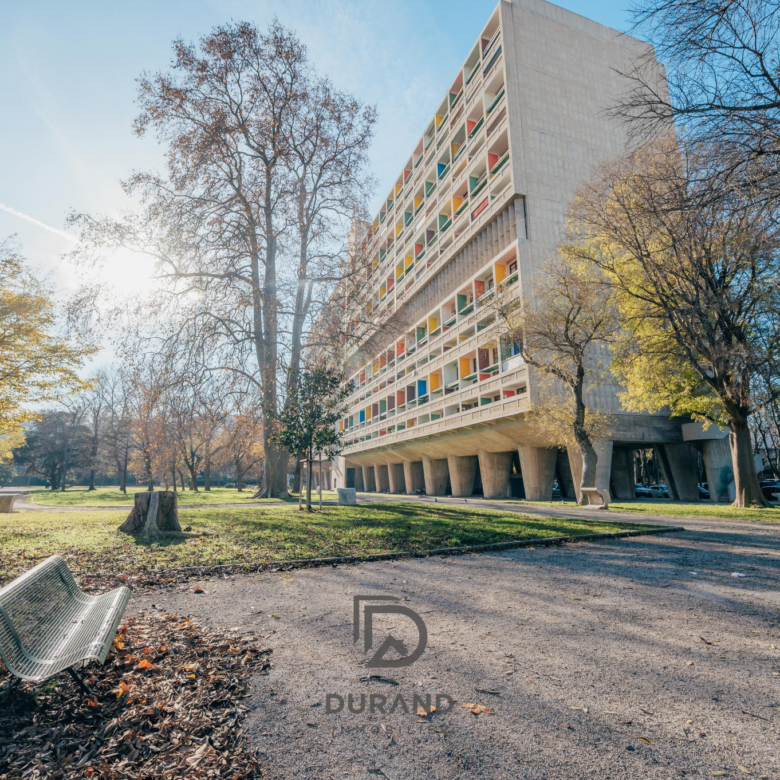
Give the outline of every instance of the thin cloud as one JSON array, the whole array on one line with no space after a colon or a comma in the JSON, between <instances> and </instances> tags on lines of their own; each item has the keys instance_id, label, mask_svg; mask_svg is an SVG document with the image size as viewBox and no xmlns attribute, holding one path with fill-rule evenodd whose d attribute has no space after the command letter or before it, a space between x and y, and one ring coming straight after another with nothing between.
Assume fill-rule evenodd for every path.
<instances>
[{"instance_id":1,"label":"thin cloud","mask_svg":"<svg viewBox=\"0 0 780 780\"><path fill-rule=\"evenodd\" d=\"M78 239L71 234L48 225L29 215L19 211L0 202L0 210L4 211L27 221L43 229L59 236L71 242L76 243Z\"/></svg>"}]
</instances>

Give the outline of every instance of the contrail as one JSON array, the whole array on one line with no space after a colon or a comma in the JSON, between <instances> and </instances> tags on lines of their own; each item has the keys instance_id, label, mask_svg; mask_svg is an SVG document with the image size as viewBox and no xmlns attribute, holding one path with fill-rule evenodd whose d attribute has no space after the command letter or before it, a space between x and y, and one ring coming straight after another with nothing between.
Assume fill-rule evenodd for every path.
<instances>
[{"instance_id":1,"label":"contrail","mask_svg":"<svg viewBox=\"0 0 780 780\"><path fill-rule=\"evenodd\" d=\"M41 228L68 240L75 243L79 240L71 234L48 225L38 220L31 216L19 211L0 202L0 209L6 212L23 219Z\"/></svg>"}]
</instances>

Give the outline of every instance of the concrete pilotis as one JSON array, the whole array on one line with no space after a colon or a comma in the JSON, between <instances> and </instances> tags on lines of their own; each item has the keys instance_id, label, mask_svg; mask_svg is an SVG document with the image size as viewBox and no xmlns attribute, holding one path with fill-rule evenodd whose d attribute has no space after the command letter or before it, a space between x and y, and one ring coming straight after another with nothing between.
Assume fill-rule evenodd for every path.
<instances>
[{"instance_id":1,"label":"concrete pilotis","mask_svg":"<svg viewBox=\"0 0 780 780\"><path fill-rule=\"evenodd\" d=\"M362 466L364 488L365 492L376 492L376 483L374 470L374 466Z\"/></svg>"},{"instance_id":2,"label":"concrete pilotis","mask_svg":"<svg viewBox=\"0 0 780 780\"><path fill-rule=\"evenodd\" d=\"M699 502L698 479L698 466L695 449L691 445L683 443L681 444L665 444L657 446L655 450L659 457L669 493L671 499L689 502Z\"/></svg>"},{"instance_id":3,"label":"concrete pilotis","mask_svg":"<svg viewBox=\"0 0 780 780\"><path fill-rule=\"evenodd\" d=\"M403 464L406 493L409 495L415 495L417 491L425 488L424 469L421 461L405 461Z\"/></svg>"},{"instance_id":4,"label":"concrete pilotis","mask_svg":"<svg viewBox=\"0 0 780 780\"><path fill-rule=\"evenodd\" d=\"M728 436L718 439L706 440L701 443L704 462L710 496L710 500L714 502L726 502L730 501L729 492L729 486L734 480L731 454Z\"/></svg>"},{"instance_id":5,"label":"concrete pilotis","mask_svg":"<svg viewBox=\"0 0 780 780\"><path fill-rule=\"evenodd\" d=\"M581 487L582 471L582 459L579 450L575 447L567 448L568 461L573 482L575 497L578 504L582 501Z\"/></svg>"},{"instance_id":6,"label":"concrete pilotis","mask_svg":"<svg viewBox=\"0 0 780 780\"><path fill-rule=\"evenodd\" d=\"M557 455L557 448L541 448L528 445L520 444L518 450L526 500L543 501L551 501L553 485Z\"/></svg>"},{"instance_id":7,"label":"concrete pilotis","mask_svg":"<svg viewBox=\"0 0 780 780\"><path fill-rule=\"evenodd\" d=\"M480 450L478 454L484 498L489 499L507 498L509 489L509 477L512 460L512 452L506 452L494 453Z\"/></svg>"},{"instance_id":8,"label":"concrete pilotis","mask_svg":"<svg viewBox=\"0 0 780 780\"><path fill-rule=\"evenodd\" d=\"M613 454L613 440L602 440L592 443L597 455L596 476L596 482L595 487L599 488L603 490L610 491ZM591 487L587 485L584 487Z\"/></svg>"},{"instance_id":9,"label":"concrete pilotis","mask_svg":"<svg viewBox=\"0 0 780 780\"><path fill-rule=\"evenodd\" d=\"M556 457L560 491L563 498L576 498L577 494L575 487L568 455L567 451L558 449Z\"/></svg>"},{"instance_id":10,"label":"concrete pilotis","mask_svg":"<svg viewBox=\"0 0 780 780\"><path fill-rule=\"evenodd\" d=\"M633 450L625 448L618 447L613 449L612 464L612 483L614 487L615 498L618 500L628 500L635 498L634 485L634 477L632 465Z\"/></svg>"},{"instance_id":11,"label":"concrete pilotis","mask_svg":"<svg viewBox=\"0 0 780 780\"><path fill-rule=\"evenodd\" d=\"M478 456L464 456L448 455L447 460L453 497L465 497L472 496L478 461Z\"/></svg>"},{"instance_id":12,"label":"concrete pilotis","mask_svg":"<svg viewBox=\"0 0 780 780\"><path fill-rule=\"evenodd\" d=\"M430 496L445 496L448 478L448 466L447 459L433 459L424 457L422 462L424 475L426 494Z\"/></svg>"},{"instance_id":13,"label":"concrete pilotis","mask_svg":"<svg viewBox=\"0 0 780 780\"><path fill-rule=\"evenodd\" d=\"M391 493L405 493L405 484L404 467L402 463L391 463L387 465L388 473L389 488Z\"/></svg>"},{"instance_id":14,"label":"concrete pilotis","mask_svg":"<svg viewBox=\"0 0 780 780\"><path fill-rule=\"evenodd\" d=\"M384 493L389 492L389 486L388 465L377 465L374 467L376 487L377 492Z\"/></svg>"},{"instance_id":15,"label":"concrete pilotis","mask_svg":"<svg viewBox=\"0 0 780 780\"><path fill-rule=\"evenodd\" d=\"M358 465L354 467L354 486L357 492L365 492L364 482L363 477L363 471L361 466Z\"/></svg>"}]
</instances>

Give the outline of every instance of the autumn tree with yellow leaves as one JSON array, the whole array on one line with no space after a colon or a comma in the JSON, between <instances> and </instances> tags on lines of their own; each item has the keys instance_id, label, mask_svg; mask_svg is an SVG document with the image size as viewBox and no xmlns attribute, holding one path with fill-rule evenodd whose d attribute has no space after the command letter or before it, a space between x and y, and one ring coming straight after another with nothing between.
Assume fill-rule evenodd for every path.
<instances>
[{"instance_id":1,"label":"autumn tree with yellow leaves","mask_svg":"<svg viewBox=\"0 0 780 780\"><path fill-rule=\"evenodd\" d=\"M24 423L34 417L27 405L55 401L66 395L85 389L88 384L77 375L86 357L97 351L98 347L90 341L68 332L62 325L52 288L29 268L11 240L0 241L0 432L19 431Z\"/></svg>"}]
</instances>

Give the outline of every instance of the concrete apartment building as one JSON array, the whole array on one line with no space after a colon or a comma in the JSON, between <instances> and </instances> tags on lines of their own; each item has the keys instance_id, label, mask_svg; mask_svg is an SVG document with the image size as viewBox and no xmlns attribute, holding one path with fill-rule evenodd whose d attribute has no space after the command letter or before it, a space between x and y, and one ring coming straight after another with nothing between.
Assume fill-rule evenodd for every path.
<instances>
[{"instance_id":1,"label":"concrete apartment building","mask_svg":"<svg viewBox=\"0 0 780 780\"><path fill-rule=\"evenodd\" d=\"M533 436L525 419L539 390L515 348L490 333L497 327L488 302L499 286L521 297L563 236L565 213L575 191L598 163L624 151L625 131L603 112L624 88L618 72L628 70L633 57L648 50L644 43L541 0L500 1L474 44L363 239L373 257L369 273L373 290L362 314L378 325L351 358L349 412L341 424L347 447L331 464L328 482L333 487L355 487L360 491L463 496L482 493L486 498L516 496L549 501L556 477L564 495L573 495L580 471L579 460ZM723 432L666 416L629 413L621 409L614 386L600 386L588 402L615 415L609 439L598 443L599 463L597 487L611 489L615 498L633 498L632 449L654 447L672 498L698 500L698 467L694 447L703 451L710 484L724 487L730 456ZM403 332L381 326L384 321L404 324Z\"/></svg>"}]
</instances>

